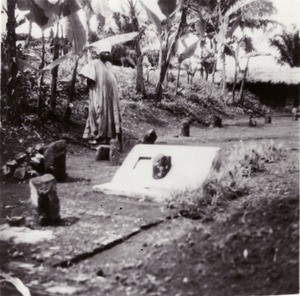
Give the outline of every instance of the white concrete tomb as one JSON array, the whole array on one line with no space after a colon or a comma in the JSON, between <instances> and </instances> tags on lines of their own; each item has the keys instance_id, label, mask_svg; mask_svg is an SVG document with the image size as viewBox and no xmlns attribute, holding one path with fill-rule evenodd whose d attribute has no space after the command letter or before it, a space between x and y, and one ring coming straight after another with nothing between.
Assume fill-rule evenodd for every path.
<instances>
[{"instance_id":1,"label":"white concrete tomb","mask_svg":"<svg viewBox=\"0 0 300 296\"><path fill-rule=\"evenodd\" d=\"M179 193L189 190L193 190L200 187L207 177L212 167L213 161L219 157L220 148L216 147L187 146L169 145L149 145L141 144L135 146L130 152L120 167L115 174L111 182L94 186L93 190L109 194L126 196L140 198L149 198L156 201L164 201ZM152 175L152 169L153 159L157 154L162 154L167 156L171 156L171 168L167 175L161 179L154 179Z\"/></svg>"}]
</instances>

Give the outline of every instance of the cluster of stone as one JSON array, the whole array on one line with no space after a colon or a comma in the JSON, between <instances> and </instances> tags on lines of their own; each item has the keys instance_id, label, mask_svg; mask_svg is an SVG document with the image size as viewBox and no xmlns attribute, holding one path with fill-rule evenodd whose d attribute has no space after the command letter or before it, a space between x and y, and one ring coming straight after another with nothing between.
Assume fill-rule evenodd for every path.
<instances>
[{"instance_id":1,"label":"cluster of stone","mask_svg":"<svg viewBox=\"0 0 300 296\"><path fill-rule=\"evenodd\" d=\"M34 177L44 173L44 154L43 156L44 147L42 144L38 144L34 147L27 148L25 152L20 152L16 154L12 160L7 161L5 165L2 168L2 177L6 180L13 178L19 181L22 181L32 177Z\"/></svg>"},{"instance_id":2,"label":"cluster of stone","mask_svg":"<svg viewBox=\"0 0 300 296\"><path fill-rule=\"evenodd\" d=\"M15 155L13 160L9 160L2 168L2 175L6 180L12 178L21 181L34 177L42 175L46 173L50 173L54 175L57 181L64 181L66 176L66 159L67 145L65 140L60 140L50 144L47 148L42 144L38 144L34 147L28 147L25 152L20 152Z\"/></svg>"}]
</instances>

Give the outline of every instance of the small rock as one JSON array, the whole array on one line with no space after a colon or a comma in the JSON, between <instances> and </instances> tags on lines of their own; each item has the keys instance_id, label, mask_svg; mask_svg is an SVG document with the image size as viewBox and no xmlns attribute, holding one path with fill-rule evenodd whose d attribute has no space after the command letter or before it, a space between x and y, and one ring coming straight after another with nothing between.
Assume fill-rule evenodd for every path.
<instances>
[{"instance_id":1,"label":"small rock","mask_svg":"<svg viewBox=\"0 0 300 296\"><path fill-rule=\"evenodd\" d=\"M7 162L6 165L11 168L15 168L18 164L16 160L11 160Z\"/></svg>"},{"instance_id":2,"label":"small rock","mask_svg":"<svg viewBox=\"0 0 300 296\"><path fill-rule=\"evenodd\" d=\"M249 127L253 127L257 126L257 121L253 119L253 118L252 114L249 119Z\"/></svg>"},{"instance_id":3,"label":"small rock","mask_svg":"<svg viewBox=\"0 0 300 296\"><path fill-rule=\"evenodd\" d=\"M44 159L44 155L40 153L36 153L35 156L38 160L43 160Z\"/></svg>"},{"instance_id":4,"label":"small rock","mask_svg":"<svg viewBox=\"0 0 300 296\"><path fill-rule=\"evenodd\" d=\"M270 115L266 115L265 118L265 124L271 124L272 122L272 117Z\"/></svg>"},{"instance_id":5,"label":"small rock","mask_svg":"<svg viewBox=\"0 0 300 296\"><path fill-rule=\"evenodd\" d=\"M99 269L96 273L96 275L100 277L104 277L105 275L102 269Z\"/></svg>"},{"instance_id":6,"label":"small rock","mask_svg":"<svg viewBox=\"0 0 300 296\"><path fill-rule=\"evenodd\" d=\"M181 125L181 136L188 137L190 136L190 120L184 120Z\"/></svg>"},{"instance_id":7,"label":"small rock","mask_svg":"<svg viewBox=\"0 0 300 296\"><path fill-rule=\"evenodd\" d=\"M1 170L3 175L5 179L7 179L12 176L13 171L9 166L5 165L3 166L2 166Z\"/></svg>"},{"instance_id":8,"label":"small rock","mask_svg":"<svg viewBox=\"0 0 300 296\"><path fill-rule=\"evenodd\" d=\"M26 175L26 168L24 167L19 167L21 168L17 168L14 173L14 178L20 180L24 180Z\"/></svg>"},{"instance_id":9,"label":"small rock","mask_svg":"<svg viewBox=\"0 0 300 296\"><path fill-rule=\"evenodd\" d=\"M156 142L157 136L155 129L151 129L149 130L148 130L144 136L143 140L143 144L154 144L155 140Z\"/></svg>"},{"instance_id":10,"label":"small rock","mask_svg":"<svg viewBox=\"0 0 300 296\"><path fill-rule=\"evenodd\" d=\"M37 154L36 155L36 156L31 158L30 161L30 163L34 169L35 170L40 174L43 174L45 170L44 163L44 158L39 158L39 156L37 156L41 154Z\"/></svg>"},{"instance_id":11,"label":"small rock","mask_svg":"<svg viewBox=\"0 0 300 296\"><path fill-rule=\"evenodd\" d=\"M183 280L183 283L189 283L189 280L186 276Z\"/></svg>"},{"instance_id":12,"label":"small rock","mask_svg":"<svg viewBox=\"0 0 300 296\"><path fill-rule=\"evenodd\" d=\"M15 156L15 160L19 163L22 163L26 158L27 155L25 154L27 153L21 152L19 154L18 152Z\"/></svg>"},{"instance_id":13,"label":"small rock","mask_svg":"<svg viewBox=\"0 0 300 296\"><path fill-rule=\"evenodd\" d=\"M222 119L219 117L218 116L214 116L213 121L213 126L216 127L221 128L222 126Z\"/></svg>"},{"instance_id":14,"label":"small rock","mask_svg":"<svg viewBox=\"0 0 300 296\"><path fill-rule=\"evenodd\" d=\"M203 238L206 239L210 238L211 234L210 232L205 231L203 234Z\"/></svg>"},{"instance_id":15,"label":"small rock","mask_svg":"<svg viewBox=\"0 0 300 296\"><path fill-rule=\"evenodd\" d=\"M35 151L33 147L29 147L26 149L26 153L31 156L34 152Z\"/></svg>"},{"instance_id":16,"label":"small rock","mask_svg":"<svg viewBox=\"0 0 300 296\"><path fill-rule=\"evenodd\" d=\"M40 153L43 154L44 152L44 145L42 144L36 144L35 146L35 150Z\"/></svg>"},{"instance_id":17,"label":"small rock","mask_svg":"<svg viewBox=\"0 0 300 296\"><path fill-rule=\"evenodd\" d=\"M11 226L19 226L23 225L26 221L25 217L23 216L15 216L13 217L6 217L6 222Z\"/></svg>"},{"instance_id":18,"label":"small rock","mask_svg":"<svg viewBox=\"0 0 300 296\"><path fill-rule=\"evenodd\" d=\"M28 174L29 178L31 178L39 176L39 173L37 171L33 170L29 170L28 172L27 170L27 176Z\"/></svg>"},{"instance_id":19,"label":"small rock","mask_svg":"<svg viewBox=\"0 0 300 296\"><path fill-rule=\"evenodd\" d=\"M102 160L109 160L110 152L110 146L108 145L101 145L97 148L96 155L96 159L97 161Z\"/></svg>"}]
</instances>

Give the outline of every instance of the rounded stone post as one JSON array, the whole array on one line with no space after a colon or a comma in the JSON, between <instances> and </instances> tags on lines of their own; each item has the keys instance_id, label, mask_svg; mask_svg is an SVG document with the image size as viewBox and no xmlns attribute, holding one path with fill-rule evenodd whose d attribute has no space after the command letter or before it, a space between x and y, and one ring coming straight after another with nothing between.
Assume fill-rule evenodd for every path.
<instances>
[{"instance_id":1,"label":"rounded stone post","mask_svg":"<svg viewBox=\"0 0 300 296\"><path fill-rule=\"evenodd\" d=\"M37 212L39 219L39 224L44 225L57 224L60 220L60 205L56 190L56 181L53 175L49 174L45 174L45 175L37 177L31 179L29 183L30 187L30 197L31 201Z\"/></svg>"},{"instance_id":2,"label":"rounded stone post","mask_svg":"<svg viewBox=\"0 0 300 296\"><path fill-rule=\"evenodd\" d=\"M188 120L184 120L181 125L181 136L188 137L190 136L190 121Z\"/></svg>"}]
</instances>

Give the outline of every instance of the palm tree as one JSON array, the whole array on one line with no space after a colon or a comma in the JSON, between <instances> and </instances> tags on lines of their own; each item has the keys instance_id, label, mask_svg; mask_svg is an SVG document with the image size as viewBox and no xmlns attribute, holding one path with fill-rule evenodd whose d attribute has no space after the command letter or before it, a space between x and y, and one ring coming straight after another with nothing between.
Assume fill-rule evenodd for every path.
<instances>
[{"instance_id":1,"label":"palm tree","mask_svg":"<svg viewBox=\"0 0 300 296\"><path fill-rule=\"evenodd\" d=\"M280 57L277 61L281 64L287 64L291 67L299 67L300 65L300 47L299 28L298 30L295 26L289 31L284 31L280 34L275 35L272 39L268 40L270 41L270 45L274 47L279 51Z\"/></svg>"}]
</instances>

